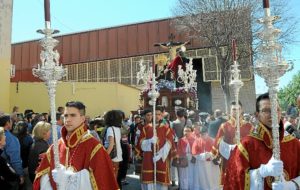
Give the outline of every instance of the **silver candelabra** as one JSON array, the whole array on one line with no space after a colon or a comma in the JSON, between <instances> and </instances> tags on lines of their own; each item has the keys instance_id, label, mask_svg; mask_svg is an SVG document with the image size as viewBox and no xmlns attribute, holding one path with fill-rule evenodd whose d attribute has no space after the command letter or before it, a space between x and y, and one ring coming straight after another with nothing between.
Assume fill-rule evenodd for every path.
<instances>
[{"instance_id":1,"label":"silver candelabra","mask_svg":"<svg viewBox=\"0 0 300 190\"><path fill-rule=\"evenodd\" d=\"M153 108L153 117L152 121L153 129L153 136L156 137L157 137L156 128L156 101L157 99L160 95L157 89L156 88L158 81L157 83L156 78L154 70L154 59L153 62L153 67L147 69L146 65L143 64L144 62L142 59L139 63L140 70L137 73L137 83L138 85L141 80L144 86L144 90L148 89L148 84L152 85L151 86L150 90L148 93L148 98L149 96L151 100L150 100L151 104ZM157 174L156 167L156 162L154 162L154 190L156 190L156 172ZM153 149L153 154L155 157L156 153L156 144L154 144Z\"/></svg>"},{"instance_id":2,"label":"silver candelabra","mask_svg":"<svg viewBox=\"0 0 300 190\"><path fill-rule=\"evenodd\" d=\"M155 79L155 73L153 72L152 74L151 89L148 93L148 95L151 99L152 104L153 108L153 123L152 121L153 127L153 136L156 137L157 137L156 126L156 101L157 99L160 95L158 91L157 89L156 91L156 87L157 81ZM157 174L156 167L156 162L154 162L154 190L156 190L156 172ZM155 157L156 153L156 144L154 144L153 149L153 154Z\"/></svg>"},{"instance_id":3,"label":"silver candelabra","mask_svg":"<svg viewBox=\"0 0 300 190\"><path fill-rule=\"evenodd\" d=\"M148 86L148 82L150 79L152 75L151 75L152 73L150 69L147 69L147 67L144 63L144 60L143 59L139 61L139 69L140 69L137 73L137 77L136 75L137 81L137 85L139 85L141 80L143 87L143 90L146 90Z\"/></svg>"},{"instance_id":4,"label":"silver candelabra","mask_svg":"<svg viewBox=\"0 0 300 190\"><path fill-rule=\"evenodd\" d=\"M282 50L282 46L278 43L277 39L279 34L280 34L280 30L275 28L272 23L280 17L276 16L271 16L270 11L269 4L268 0L266 4L264 1L264 17L257 21L264 26L261 32L257 33L262 42L259 47L259 56L257 62L255 66L255 72L264 79L269 89L269 93L271 104L272 126L273 148L273 157L278 160L280 160L279 127L279 120L277 112L278 103L277 100L278 85L280 77L285 74L289 66L286 61L283 60L281 54Z\"/></svg>"},{"instance_id":5,"label":"silver candelabra","mask_svg":"<svg viewBox=\"0 0 300 190\"><path fill-rule=\"evenodd\" d=\"M231 80L229 84L232 88L233 90L236 109L236 123L235 121L236 128L236 132L235 137L238 145L240 142L240 112L239 99L239 95L240 89L243 85L244 83L241 81L239 66L236 62L235 60L233 65L231 65Z\"/></svg>"},{"instance_id":6,"label":"silver candelabra","mask_svg":"<svg viewBox=\"0 0 300 190\"><path fill-rule=\"evenodd\" d=\"M55 99L57 82L63 78L66 75L67 71L63 66L59 64L59 58L60 56L57 50L53 49L58 45L59 41L52 37L53 33L57 33L57 30L52 30L49 23L44 30L38 30L38 32L43 34L46 36L40 40L40 45L41 43L42 49L40 56L41 64L38 64L38 68L33 68L32 71L34 76L39 78L45 82L48 92L50 102L51 116L52 132L54 149L53 147L54 155L55 167L58 168L60 163L59 161L58 140L57 134L56 117L56 112Z\"/></svg>"},{"instance_id":7,"label":"silver candelabra","mask_svg":"<svg viewBox=\"0 0 300 190\"><path fill-rule=\"evenodd\" d=\"M185 91L188 91L194 88L195 89L197 84L196 83L196 70L193 69L192 58L190 58L190 60L186 65L186 69L185 71L183 70L181 65L178 66L178 76L177 81L184 84L184 87Z\"/></svg>"},{"instance_id":8,"label":"silver candelabra","mask_svg":"<svg viewBox=\"0 0 300 190\"><path fill-rule=\"evenodd\" d=\"M195 106L197 110L198 108L197 90L197 85L196 81L197 71L193 69L193 60L191 57L188 63L187 63L185 67L186 67L185 72L180 64L178 67L178 76L177 81L180 83L184 84L184 87L183 87L186 92L193 91L195 92Z\"/></svg>"},{"instance_id":9,"label":"silver candelabra","mask_svg":"<svg viewBox=\"0 0 300 190\"><path fill-rule=\"evenodd\" d=\"M232 41L232 56L234 64L232 65L231 66L231 80L229 84L232 88L234 95L235 104L236 108L236 116L235 121L236 129L235 138L238 145L240 142L240 114L239 95L240 89L243 85L244 84L241 80L240 72L241 72L238 67L239 67L238 63L237 62L237 54L236 41L234 38Z\"/></svg>"}]
</instances>

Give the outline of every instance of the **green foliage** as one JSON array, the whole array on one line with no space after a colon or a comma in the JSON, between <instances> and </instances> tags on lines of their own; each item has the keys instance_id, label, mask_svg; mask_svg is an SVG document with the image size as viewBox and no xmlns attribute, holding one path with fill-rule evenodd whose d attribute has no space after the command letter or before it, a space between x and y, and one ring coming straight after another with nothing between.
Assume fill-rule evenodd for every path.
<instances>
[{"instance_id":1,"label":"green foliage","mask_svg":"<svg viewBox=\"0 0 300 190\"><path fill-rule=\"evenodd\" d=\"M294 74L292 81L285 87L279 90L278 94L279 102L280 105L283 110L286 110L287 106L292 104L296 105L296 99L300 94L300 70L295 76Z\"/></svg>"}]
</instances>

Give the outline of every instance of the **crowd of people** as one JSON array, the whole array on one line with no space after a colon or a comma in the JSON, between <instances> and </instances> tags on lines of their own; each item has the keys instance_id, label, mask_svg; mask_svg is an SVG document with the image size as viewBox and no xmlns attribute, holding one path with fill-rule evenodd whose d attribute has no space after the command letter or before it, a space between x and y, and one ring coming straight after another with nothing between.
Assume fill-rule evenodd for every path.
<instances>
[{"instance_id":1,"label":"crowd of people","mask_svg":"<svg viewBox=\"0 0 300 190\"><path fill-rule=\"evenodd\" d=\"M127 184L126 175L130 164L135 164L136 170L141 163L140 171L135 170L140 176L141 190L152 190L155 185L157 190L167 190L170 185L182 190L252 189L299 189L300 181L300 164L296 161L300 156L300 152L298 111L292 108L283 113L278 106L281 160L276 160L272 155L272 129L270 99L267 93L257 97L255 114L244 114L241 102L231 102L230 112L227 116L219 109L215 110L214 114L201 114L199 119L182 107L176 107L176 118L172 120L162 106L156 106L154 116L152 109L145 109L130 117L126 117L124 112L120 110L110 110L101 116L91 119L86 115L85 105L80 102L67 102L65 107L59 107L55 119L58 138L58 154L52 136L51 117L45 113L41 114L35 113L31 110L25 110L24 115L19 112L18 107L14 107L12 114L1 114L0 119L0 187L6 189L58 189L92 189L105 189L109 190L120 189ZM239 120L240 131L238 139L236 133L236 124Z\"/></svg>"}]
</instances>

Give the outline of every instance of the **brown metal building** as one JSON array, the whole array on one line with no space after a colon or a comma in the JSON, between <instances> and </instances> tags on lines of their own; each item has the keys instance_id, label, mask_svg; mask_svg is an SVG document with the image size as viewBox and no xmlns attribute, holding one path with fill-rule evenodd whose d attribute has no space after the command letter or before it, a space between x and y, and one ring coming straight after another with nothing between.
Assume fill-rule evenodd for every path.
<instances>
[{"instance_id":1,"label":"brown metal building","mask_svg":"<svg viewBox=\"0 0 300 190\"><path fill-rule=\"evenodd\" d=\"M97 61L116 59L161 53L163 51L158 47L154 47L154 43L169 41L168 37L171 33L176 34L175 29L171 25L171 19L165 19L163 20L153 21L122 26L114 27L71 34L56 37L59 42L57 49L61 56L61 63L65 65ZM26 82L38 81L39 80L32 75L32 68L37 67L37 65L40 61L39 55L41 50L41 47L38 40L12 44L12 58L11 62L16 68L16 74L12 81L13 82L21 81ZM202 48L206 45L192 39L189 49ZM175 35L175 41L186 41L188 40L187 36L181 35Z\"/></svg>"},{"instance_id":2,"label":"brown metal building","mask_svg":"<svg viewBox=\"0 0 300 190\"><path fill-rule=\"evenodd\" d=\"M200 70L197 72L199 76L198 83L204 84L205 88L203 91L208 97L210 106L204 111L211 111L216 108L222 108L224 101L222 97L219 82L220 71L217 65L217 60L213 50L208 45L203 42L188 38L188 34L178 34L172 24L172 18L152 21L89 31L55 37L59 42L57 49L60 54L60 62L68 68L68 73L64 80L67 81L92 82L119 82L123 84L136 86L136 73L139 69L138 63L140 59L151 60L158 55L164 53L169 53L158 47L154 47L155 43L169 41L168 36L175 33L175 41L186 41L190 40L191 44L187 48L186 56L193 58L199 66ZM35 68L40 61L40 55L41 47L38 40L18 43L12 45L12 49L11 64L15 65L15 77L11 79L11 82L31 82L40 80L32 75L32 68ZM251 100L255 97L255 93L253 76L248 65L252 64L251 60L239 61L242 69L242 77L247 84L241 90L241 94L243 94ZM249 111L254 109L253 103L249 103ZM201 91L201 86L198 85L198 95ZM226 47L222 50L226 52ZM207 100L203 101L207 103Z\"/></svg>"}]
</instances>

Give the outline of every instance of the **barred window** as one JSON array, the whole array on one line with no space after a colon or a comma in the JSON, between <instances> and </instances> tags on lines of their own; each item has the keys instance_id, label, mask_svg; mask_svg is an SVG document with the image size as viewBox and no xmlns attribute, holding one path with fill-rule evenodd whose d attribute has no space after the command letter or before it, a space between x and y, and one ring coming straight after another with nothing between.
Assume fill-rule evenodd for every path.
<instances>
[{"instance_id":1,"label":"barred window","mask_svg":"<svg viewBox=\"0 0 300 190\"><path fill-rule=\"evenodd\" d=\"M109 73L110 73L109 82L121 82L120 78L119 67L119 60L117 59L113 59L115 60L110 60L109 67L110 65L109 70L110 68Z\"/></svg>"},{"instance_id":2,"label":"barred window","mask_svg":"<svg viewBox=\"0 0 300 190\"><path fill-rule=\"evenodd\" d=\"M97 70L97 62L92 62L87 64L88 68L88 82L96 82L98 81Z\"/></svg>"},{"instance_id":3,"label":"barred window","mask_svg":"<svg viewBox=\"0 0 300 190\"><path fill-rule=\"evenodd\" d=\"M160 55L169 55L166 53L162 53L164 54L149 55L126 58L84 63L74 64L70 65L66 65L67 71L67 76L63 79L66 81L91 82L118 82L127 85L137 86L137 73L140 69L139 66L139 62L144 59L143 64L145 64L147 70L152 67L153 57L157 57ZM190 50L185 53L187 57L197 58L201 58L203 63L202 65L203 73L203 80L207 82L212 81L220 81L220 74L221 70L218 66L218 61L215 55L215 50L207 48L204 49ZM240 66L241 72L241 76L242 80L249 80L253 79L253 73L251 69L251 65L252 63L251 58L242 58L237 61ZM223 47L221 52L225 53L227 50L227 48Z\"/></svg>"},{"instance_id":4,"label":"barred window","mask_svg":"<svg viewBox=\"0 0 300 190\"><path fill-rule=\"evenodd\" d=\"M108 82L109 80L109 61L99 61L98 63L97 61L97 66L98 66L97 70L98 76L98 81L101 82Z\"/></svg>"},{"instance_id":5,"label":"barred window","mask_svg":"<svg viewBox=\"0 0 300 190\"><path fill-rule=\"evenodd\" d=\"M77 69L78 73L78 78L76 79L80 82L87 82L88 80L87 75L88 77L88 72L87 67L89 63L84 63L86 64L78 64L78 71Z\"/></svg>"},{"instance_id":6,"label":"barred window","mask_svg":"<svg viewBox=\"0 0 300 190\"><path fill-rule=\"evenodd\" d=\"M120 60L121 70L121 83L124 84L132 84L132 80L131 82L132 77L131 62L132 61L128 58L124 59L122 59Z\"/></svg>"},{"instance_id":7,"label":"barred window","mask_svg":"<svg viewBox=\"0 0 300 190\"><path fill-rule=\"evenodd\" d=\"M211 57L207 57L203 58L203 70L204 74L203 79L205 82L211 81L215 81L220 80L220 71L217 64L217 57L215 56L209 56Z\"/></svg>"}]
</instances>

